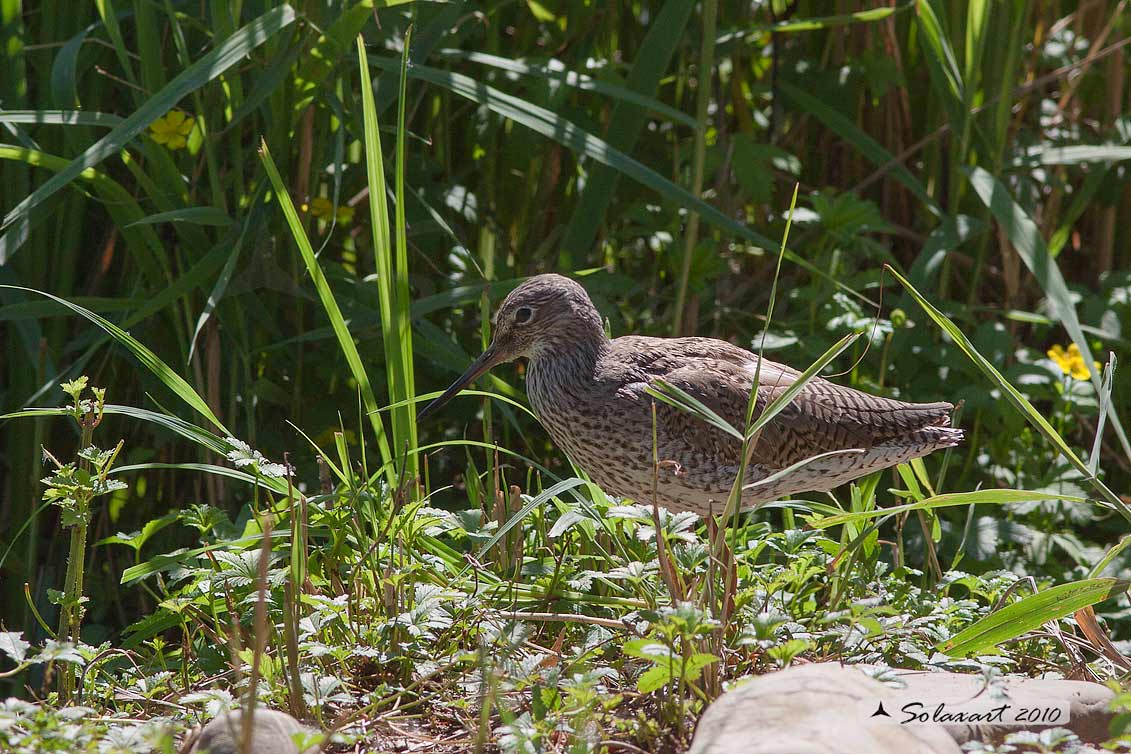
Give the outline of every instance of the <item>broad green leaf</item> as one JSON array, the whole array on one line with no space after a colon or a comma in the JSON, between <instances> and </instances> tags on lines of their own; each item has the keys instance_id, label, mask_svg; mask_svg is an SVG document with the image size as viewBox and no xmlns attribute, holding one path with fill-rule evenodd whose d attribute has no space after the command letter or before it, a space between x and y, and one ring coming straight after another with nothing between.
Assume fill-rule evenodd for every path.
<instances>
[{"instance_id":1,"label":"broad green leaf","mask_svg":"<svg viewBox=\"0 0 1131 754\"><path fill-rule=\"evenodd\" d=\"M129 534L119 533L99 540L95 544L99 545L114 544L120 544L130 547L137 554L147 541L155 534L178 520L180 516L180 511L173 511L158 518L147 521L139 531ZM115 471L120 472L127 467L120 467L111 472L112 475Z\"/></svg>"},{"instance_id":2,"label":"broad green leaf","mask_svg":"<svg viewBox=\"0 0 1131 754\"><path fill-rule=\"evenodd\" d=\"M1056 586L1026 597L990 614L937 646L936 650L952 657L966 657L1019 637L1042 626L1046 622L1057 620L1081 609L1120 595L1126 592L1131 582L1112 578L1100 578L1084 580Z\"/></svg>"},{"instance_id":3,"label":"broad green leaf","mask_svg":"<svg viewBox=\"0 0 1131 754\"><path fill-rule=\"evenodd\" d=\"M24 640L22 632L8 631L0 632L0 652L14 662L18 664L23 662L27 656L27 652L30 648L31 644Z\"/></svg>"}]
</instances>

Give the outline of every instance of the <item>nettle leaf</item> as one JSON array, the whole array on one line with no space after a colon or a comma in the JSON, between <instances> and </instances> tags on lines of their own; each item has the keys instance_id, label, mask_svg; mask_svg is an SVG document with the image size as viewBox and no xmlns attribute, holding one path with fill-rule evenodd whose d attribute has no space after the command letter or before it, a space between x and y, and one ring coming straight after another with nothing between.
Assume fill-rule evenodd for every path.
<instances>
[{"instance_id":1,"label":"nettle leaf","mask_svg":"<svg viewBox=\"0 0 1131 754\"><path fill-rule=\"evenodd\" d=\"M556 538L567 532L575 525L589 518L580 511L571 509L565 512L554 524L547 536L550 538Z\"/></svg>"},{"instance_id":2,"label":"nettle leaf","mask_svg":"<svg viewBox=\"0 0 1131 754\"><path fill-rule=\"evenodd\" d=\"M101 545L108 544L118 544L125 545L139 552L143 545L155 534L162 529L178 520L182 516L182 511L173 511L159 518L148 521L141 530L129 533L119 532L112 536L100 540L97 544Z\"/></svg>"},{"instance_id":3,"label":"nettle leaf","mask_svg":"<svg viewBox=\"0 0 1131 754\"><path fill-rule=\"evenodd\" d=\"M69 502L72 506L63 508L60 515L60 523L65 527L69 527L84 526L88 525L92 517L89 509L82 512L78 511L76 501L68 498L65 502Z\"/></svg>"},{"instance_id":4,"label":"nettle leaf","mask_svg":"<svg viewBox=\"0 0 1131 754\"><path fill-rule=\"evenodd\" d=\"M287 467L283 464L271 462L258 451L253 449L245 442L233 437L226 437L226 441L234 447L228 452L227 456L238 469L250 465L263 476L270 478L285 478L287 474Z\"/></svg>"},{"instance_id":5,"label":"nettle leaf","mask_svg":"<svg viewBox=\"0 0 1131 754\"><path fill-rule=\"evenodd\" d=\"M88 377L84 375L70 381L61 383L61 388L77 402L82 392L86 387L88 383Z\"/></svg>"},{"instance_id":6,"label":"nettle leaf","mask_svg":"<svg viewBox=\"0 0 1131 754\"><path fill-rule=\"evenodd\" d=\"M74 643L68 642L60 642L56 640L48 640L45 644L44 648L38 653L36 660L40 662L48 662L53 661L66 662L80 665L85 663L85 660Z\"/></svg>"},{"instance_id":7,"label":"nettle leaf","mask_svg":"<svg viewBox=\"0 0 1131 754\"><path fill-rule=\"evenodd\" d=\"M122 481L113 479L101 480L95 479L92 484L92 491L94 496L99 496L120 490L127 489L128 485Z\"/></svg>"},{"instance_id":8,"label":"nettle leaf","mask_svg":"<svg viewBox=\"0 0 1131 754\"><path fill-rule=\"evenodd\" d=\"M658 690L673 680L672 667L670 663L655 665L640 676L637 682L637 688L640 693L649 693Z\"/></svg>"},{"instance_id":9,"label":"nettle leaf","mask_svg":"<svg viewBox=\"0 0 1131 754\"><path fill-rule=\"evenodd\" d=\"M683 677L687 680L691 681L696 680L702 675L702 671L708 666L718 661L718 657L709 653L695 653L685 661L683 669Z\"/></svg>"},{"instance_id":10,"label":"nettle leaf","mask_svg":"<svg viewBox=\"0 0 1131 754\"><path fill-rule=\"evenodd\" d=\"M624 579L642 580L652 573L658 572L658 564L654 561L646 563L639 561L632 561L623 566L615 567L606 572L600 571L588 571L587 574L609 580Z\"/></svg>"},{"instance_id":11,"label":"nettle leaf","mask_svg":"<svg viewBox=\"0 0 1131 754\"><path fill-rule=\"evenodd\" d=\"M635 639L624 644L622 648L622 653L632 656L656 662L662 658L669 658L673 655L671 648L661 643L647 639Z\"/></svg>"},{"instance_id":12,"label":"nettle leaf","mask_svg":"<svg viewBox=\"0 0 1131 754\"><path fill-rule=\"evenodd\" d=\"M80 450L77 454L79 457L88 461L96 467L100 468L110 461L113 456L113 450L104 450L92 445L84 449Z\"/></svg>"},{"instance_id":13,"label":"nettle leaf","mask_svg":"<svg viewBox=\"0 0 1131 754\"><path fill-rule=\"evenodd\" d=\"M642 693L647 693L658 690L668 683L679 680L694 681L700 678L704 669L719 659L715 655L707 653L695 653L685 660L678 656L668 656L661 659L651 668L641 675L637 682L637 689Z\"/></svg>"},{"instance_id":14,"label":"nettle leaf","mask_svg":"<svg viewBox=\"0 0 1131 754\"><path fill-rule=\"evenodd\" d=\"M0 632L0 650L18 664L22 663L25 659L27 655L27 650L31 647L30 643L24 640L21 632Z\"/></svg>"},{"instance_id":15,"label":"nettle leaf","mask_svg":"<svg viewBox=\"0 0 1131 754\"><path fill-rule=\"evenodd\" d=\"M179 700L181 704L186 705L204 703L206 716L210 718L215 717L236 707L235 700L231 693L223 689L211 689L204 691L191 693L184 696Z\"/></svg>"}]
</instances>

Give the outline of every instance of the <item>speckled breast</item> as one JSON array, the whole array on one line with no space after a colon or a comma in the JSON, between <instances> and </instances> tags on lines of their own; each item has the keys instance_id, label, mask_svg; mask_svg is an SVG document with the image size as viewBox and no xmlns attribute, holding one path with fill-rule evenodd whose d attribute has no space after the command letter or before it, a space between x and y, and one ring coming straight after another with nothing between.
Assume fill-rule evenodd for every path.
<instances>
[{"instance_id":1,"label":"speckled breast","mask_svg":"<svg viewBox=\"0 0 1131 754\"><path fill-rule=\"evenodd\" d=\"M650 457L639 441L636 423L612 406L608 395L603 400L596 394L597 388L582 381L555 379L557 370L540 368L532 362L527 372L527 391L531 406L557 446L562 450L609 494L638 497L651 464Z\"/></svg>"}]
</instances>

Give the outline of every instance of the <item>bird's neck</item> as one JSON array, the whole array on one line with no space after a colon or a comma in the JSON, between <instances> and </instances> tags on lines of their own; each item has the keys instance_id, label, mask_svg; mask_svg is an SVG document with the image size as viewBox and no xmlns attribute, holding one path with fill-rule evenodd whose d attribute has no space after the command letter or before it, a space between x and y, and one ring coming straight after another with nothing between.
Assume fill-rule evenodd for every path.
<instances>
[{"instance_id":1,"label":"bird's neck","mask_svg":"<svg viewBox=\"0 0 1131 754\"><path fill-rule=\"evenodd\" d=\"M532 400L538 402L534 394L560 391L564 389L577 389L592 382L599 360L611 348L611 342L605 333L598 315L594 312L592 318L577 321L567 330L563 330L551 337L540 340L537 350L529 355L527 378Z\"/></svg>"},{"instance_id":2,"label":"bird's neck","mask_svg":"<svg viewBox=\"0 0 1131 754\"><path fill-rule=\"evenodd\" d=\"M610 341L602 330L596 333L563 333L560 337L544 339L534 353L529 358L530 367L551 369L556 371L563 370L580 374L590 374L603 353L609 349Z\"/></svg>"}]
</instances>

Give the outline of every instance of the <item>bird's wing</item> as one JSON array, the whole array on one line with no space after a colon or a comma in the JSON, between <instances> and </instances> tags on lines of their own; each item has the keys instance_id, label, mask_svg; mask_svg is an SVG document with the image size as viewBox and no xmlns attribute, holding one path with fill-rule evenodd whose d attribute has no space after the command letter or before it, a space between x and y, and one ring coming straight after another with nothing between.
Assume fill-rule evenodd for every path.
<instances>
[{"instance_id":1,"label":"bird's wing","mask_svg":"<svg viewBox=\"0 0 1131 754\"><path fill-rule=\"evenodd\" d=\"M952 406L948 403L914 404L876 396L818 378L810 380L791 402L763 429L750 461L771 470L782 468L824 452L854 448L868 448L927 426L946 426ZM746 350L714 339L692 338L669 340L634 338L627 344L635 355L639 378L647 385L659 378L693 396L740 431L744 428L747 404L759 358ZM657 407L657 423L664 436L686 445L692 452L709 451L719 460L737 463L741 447L735 438L685 411L666 405ZM764 359L761 364L755 418L801 375L797 370Z\"/></svg>"}]
</instances>

